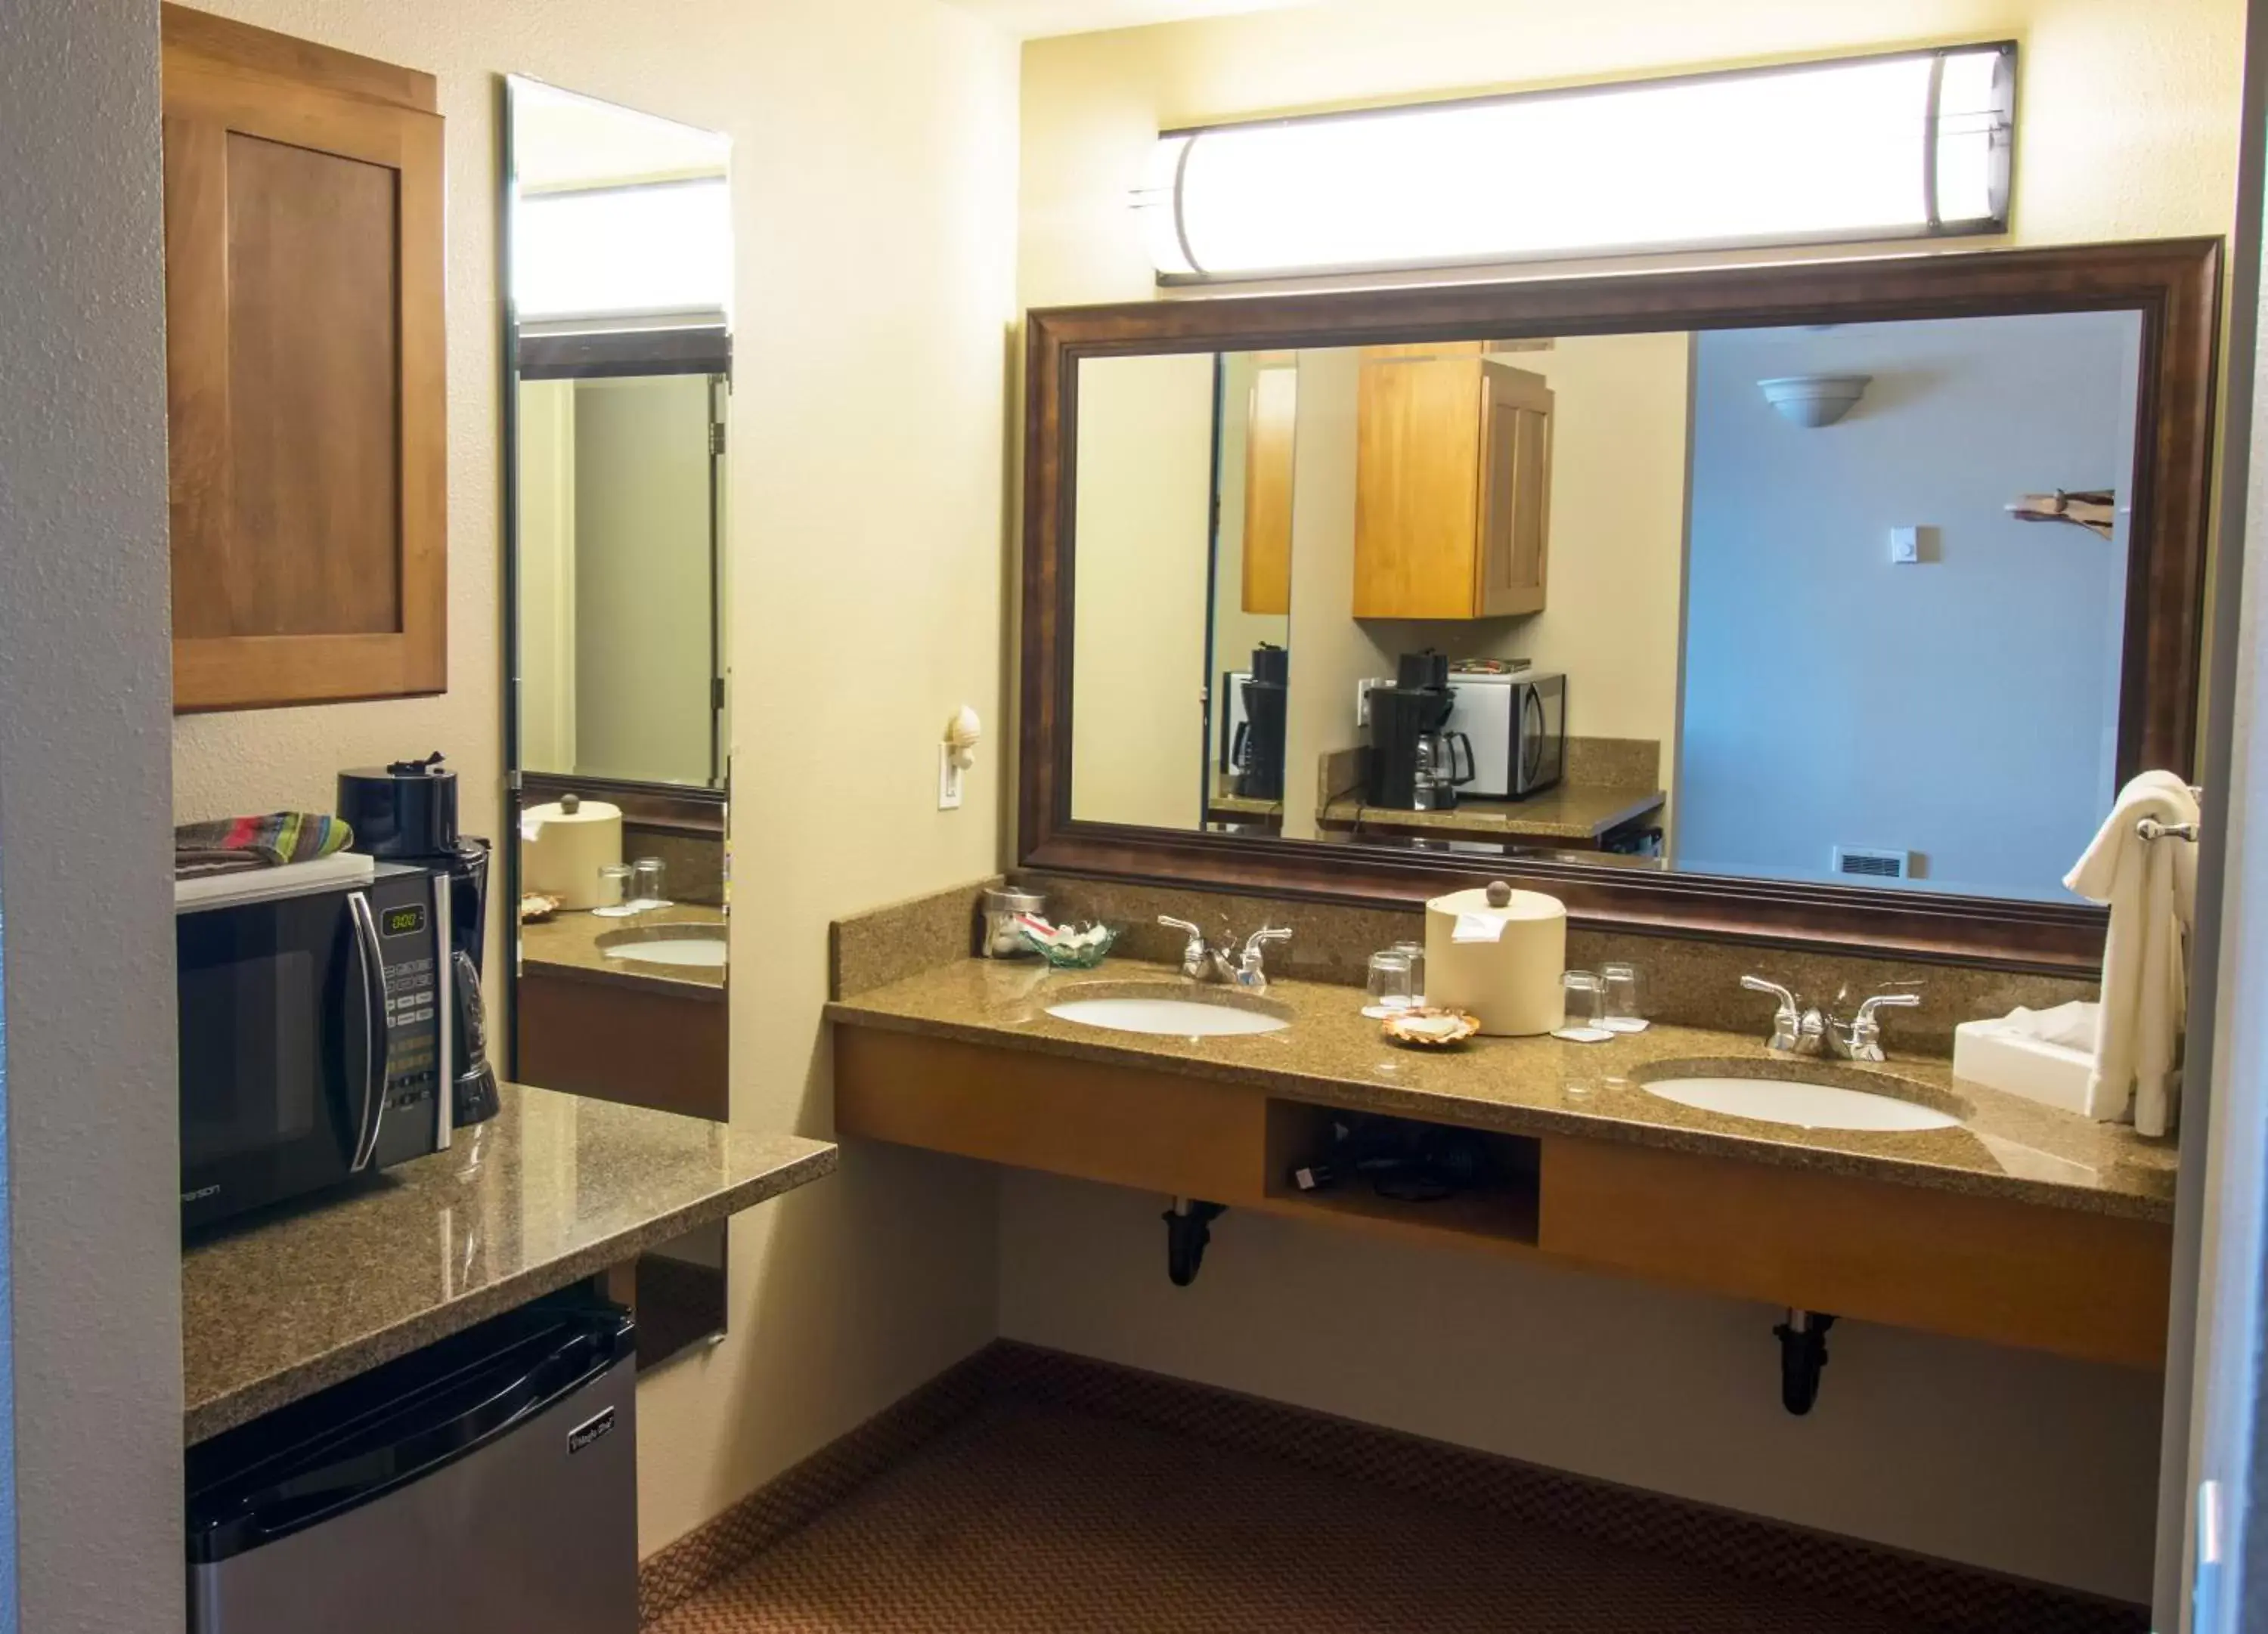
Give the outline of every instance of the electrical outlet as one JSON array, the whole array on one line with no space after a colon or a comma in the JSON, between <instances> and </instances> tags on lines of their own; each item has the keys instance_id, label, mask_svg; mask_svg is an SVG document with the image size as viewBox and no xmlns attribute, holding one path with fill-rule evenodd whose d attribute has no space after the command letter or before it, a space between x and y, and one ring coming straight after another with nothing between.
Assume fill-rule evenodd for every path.
<instances>
[{"instance_id":1,"label":"electrical outlet","mask_svg":"<svg viewBox=\"0 0 2268 1634\"><path fill-rule=\"evenodd\" d=\"M938 810L958 810L962 806L964 770L954 762L953 747L949 745L939 744Z\"/></svg>"},{"instance_id":2,"label":"electrical outlet","mask_svg":"<svg viewBox=\"0 0 2268 1634\"><path fill-rule=\"evenodd\" d=\"M1893 526L1889 531L1890 561L1895 564L1915 564L1919 563L1919 528L1916 526Z\"/></svg>"}]
</instances>

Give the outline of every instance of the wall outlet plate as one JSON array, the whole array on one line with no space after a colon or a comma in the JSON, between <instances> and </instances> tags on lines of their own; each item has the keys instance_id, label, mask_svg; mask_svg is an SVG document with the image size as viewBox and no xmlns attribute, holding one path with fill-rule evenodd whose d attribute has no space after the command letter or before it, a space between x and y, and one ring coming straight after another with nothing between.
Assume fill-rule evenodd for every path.
<instances>
[{"instance_id":1,"label":"wall outlet plate","mask_svg":"<svg viewBox=\"0 0 2268 1634\"><path fill-rule=\"evenodd\" d=\"M1894 526L1889 531L1890 561L1895 564L1912 564L1920 562L1919 526Z\"/></svg>"},{"instance_id":2,"label":"wall outlet plate","mask_svg":"<svg viewBox=\"0 0 2268 1634\"><path fill-rule=\"evenodd\" d=\"M954 762L953 747L941 743L939 747L939 774L938 810L958 810L962 804L965 773Z\"/></svg>"}]
</instances>

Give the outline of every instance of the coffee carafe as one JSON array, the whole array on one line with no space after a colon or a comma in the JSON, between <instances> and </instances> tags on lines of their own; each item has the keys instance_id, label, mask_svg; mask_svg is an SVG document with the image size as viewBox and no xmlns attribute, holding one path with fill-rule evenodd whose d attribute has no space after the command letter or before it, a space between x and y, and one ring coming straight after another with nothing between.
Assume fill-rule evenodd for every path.
<instances>
[{"instance_id":1,"label":"coffee carafe","mask_svg":"<svg viewBox=\"0 0 2268 1634\"><path fill-rule=\"evenodd\" d=\"M453 1122L460 1127L486 1121L500 1109L497 1075L487 1056L482 972L490 848L488 840L459 834L457 779L438 752L425 759L342 771L338 775L336 810L354 830L353 849L381 858L426 868L447 879L450 918Z\"/></svg>"},{"instance_id":2,"label":"coffee carafe","mask_svg":"<svg viewBox=\"0 0 2268 1634\"><path fill-rule=\"evenodd\" d=\"M1274 801L1283 799L1288 692L1288 652L1281 647L1263 643L1252 651L1250 675L1240 684L1243 716L1233 734L1230 756L1236 796L1249 799Z\"/></svg>"}]
</instances>

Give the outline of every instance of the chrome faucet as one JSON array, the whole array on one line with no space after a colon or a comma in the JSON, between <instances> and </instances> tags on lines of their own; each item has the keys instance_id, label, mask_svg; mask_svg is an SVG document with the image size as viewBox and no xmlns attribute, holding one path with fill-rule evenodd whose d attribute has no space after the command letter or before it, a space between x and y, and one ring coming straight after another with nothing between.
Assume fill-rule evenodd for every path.
<instances>
[{"instance_id":1,"label":"chrome faucet","mask_svg":"<svg viewBox=\"0 0 2268 1634\"><path fill-rule=\"evenodd\" d=\"M1193 981L1214 980L1256 992L1264 990L1268 981L1264 967L1264 949L1268 943L1288 940L1293 933L1289 928L1265 927L1254 932L1246 941L1240 954L1232 953L1230 943L1209 945L1201 928L1191 922L1160 915L1159 924L1186 932L1188 938L1180 963L1183 976Z\"/></svg>"},{"instance_id":2,"label":"chrome faucet","mask_svg":"<svg viewBox=\"0 0 2268 1634\"><path fill-rule=\"evenodd\" d=\"M1742 988L1772 996L1778 1000L1768 1047L1775 1053L1807 1056L1825 1056L1862 1063L1880 1063L1885 1061L1877 1012L1882 1008L1918 1006L1922 1001L1916 992L1896 992L1876 995L1865 999L1849 1020L1804 1005L1787 987L1753 975L1742 977Z\"/></svg>"},{"instance_id":3,"label":"chrome faucet","mask_svg":"<svg viewBox=\"0 0 2268 1634\"><path fill-rule=\"evenodd\" d=\"M1894 992L1872 996L1862 1001L1854 1016L1846 1021L1830 1013L1825 1021L1830 1051L1844 1059L1863 1063L1880 1063L1885 1060L1877 1012L1885 1007L1913 1008L1921 1003L1919 995L1912 992Z\"/></svg>"}]
</instances>

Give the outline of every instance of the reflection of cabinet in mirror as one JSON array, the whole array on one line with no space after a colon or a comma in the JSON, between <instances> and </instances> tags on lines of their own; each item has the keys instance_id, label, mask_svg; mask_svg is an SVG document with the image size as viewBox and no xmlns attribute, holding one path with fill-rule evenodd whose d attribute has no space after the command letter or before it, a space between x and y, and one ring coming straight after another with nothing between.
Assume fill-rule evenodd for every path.
<instances>
[{"instance_id":1,"label":"reflection of cabinet in mirror","mask_svg":"<svg viewBox=\"0 0 2268 1634\"><path fill-rule=\"evenodd\" d=\"M250 708L441 692L446 685L446 530L442 262L442 130L433 77L168 4L162 13L168 403L176 710Z\"/></svg>"},{"instance_id":2,"label":"reflection of cabinet in mirror","mask_svg":"<svg viewBox=\"0 0 2268 1634\"><path fill-rule=\"evenodd\" d=\"M1476 619L1539 612L1545 607L1553 394L1542 376L1484 358L1475 348L1396 347L1365 348L1359 386L1353 615L1359 618Z\"/></svg>"},{"instance_id":3,"label":"reflection of cabinet in mirror","mask_svg":"<svg viewBox=\"0 0 2268 1634\"><path fill-rule=\"evenodd\" d=\"M1287 615L1290 607L1292 534L1292 484L1298 386L1297 353L1263 353L1248 394L1241 593L1242 610L1248 615Z\"/></svg>"}]
</instances>

